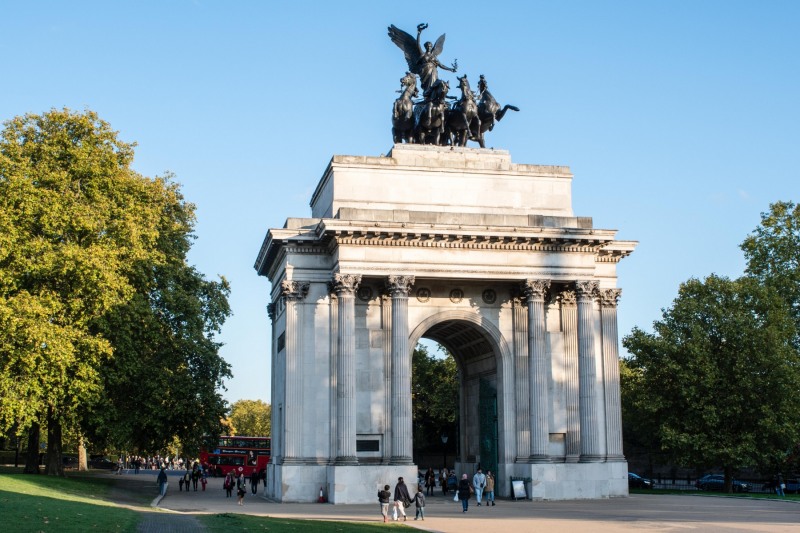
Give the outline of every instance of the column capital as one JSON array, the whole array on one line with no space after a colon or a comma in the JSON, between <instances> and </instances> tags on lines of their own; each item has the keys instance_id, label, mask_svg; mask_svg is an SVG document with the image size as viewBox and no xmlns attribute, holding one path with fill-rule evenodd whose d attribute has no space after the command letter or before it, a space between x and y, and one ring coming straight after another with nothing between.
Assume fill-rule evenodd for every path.
<instances>
[{"instance_id":1,"label":"column capital","mask_svg":"<svg viewBox=\"0 0 800 533\"><path fill-rule=\"evenodd\" d=\"M578 299L588 299L593 298L596 294L598 290L599 283L597 281L587 280L580 280L575 282L575 286Z\"/></svg>"},{"instance_id":2,"label":"column capital","mask_svg":"<svg viewBox=\"0 0 800 533\"><path fill-rule=\"evenodd\" d=\"M600 302L602 307L606 308L610 308L617 307L619 297L620 297L622 290L618 288L612 289L604 289L599 291L600 297Z\"/></svg>"},{"instance_id":3,"label":"column capital","mask_svg":"<svg viewBox=\"0 0 800 533\"><path fill-rule=\"evenodd\" d=\"M576 306L577 302L577 297L575 291L569 290L565 290L558 294L558 299L562 306Z\"/></svg>"},{"instance_id":4,"label":"column capital","mask_svg":"<svg viewBox=\"0 0 800 533\"><path fill-rule=\"evenodd\" d=\"M361 275L335 273L333 279L330 284L331 285L331 289L339 295L354 295L361 281Z\"/></svg>"},{"instance_id":5,"label":"column capital","mask_svg":"<svg viewBox=\"0 0 800 533\"><path fill-rule=\"evenodd\" d=\"M526 279L521 285L521 290L528 301L544 301L551 283L550 280L544 279Z\"/></svg>"},{"instance_id":6,"label":"column capital","mask_svg":"<svg viewBox=\"0 0 800 533\"><path fill-rule=\"evenodd\" d=\"M415 281L415 276L393 275L389 275L385 287L390 296L408 296L411 288Z\"/></svg>"},{"instance_id":7,"label":"column capital","mask_svg":"<svg viewBox=\"0 0 800 533\"><path fill-rule=\"evenodd\" d=\"M309 290L310 282L306 281L284 280L281 283L281 296L286 299L295 301L304 299Z\"/></svg>"},{"instance_id":8,"label":"column capital","mask_svg":"<svg viewBox=\"0 0 800 533\"><path fill-rule=\"evenodd\" d=\"M274 302L267 304L266 309L267 307L267 312L270 319L270 320L274 322L276 314L276 305Z\"/></svg>"}]
</instances>

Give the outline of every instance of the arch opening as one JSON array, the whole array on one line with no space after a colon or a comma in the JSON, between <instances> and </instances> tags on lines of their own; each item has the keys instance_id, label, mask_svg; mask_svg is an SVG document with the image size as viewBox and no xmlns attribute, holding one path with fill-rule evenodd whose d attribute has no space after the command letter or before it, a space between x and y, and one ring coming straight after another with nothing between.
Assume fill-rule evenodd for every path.
<instances>
[{"instance_id":1,"label":"arch opening","mask_svg":"<svg viewBox=\"0 0 800 533\"><path fill-rule=\"evenodd\" d=\"M488 330L478 316L471 319L439 317L443 319L426 323L413 332L411 341L415 341L415 352L412 364L412 386L417 387L424 378L425 368L430 362L423 361L417 350L424 349L427 357L439 360L438 368L450 368L455 371L456 376L440 376L440 389L446 394L450 383L456 392L452 402L452 412L446 413L437 410L448 404L440 398L434 402L428 401L420 406L426 395L414 399L414 452L415 462L424 474L428 467L455 469L458 476L465 473L471 476L478 467L496 472L499 459L501 420L498 399L498 382L502 361L501 340L498 333ZM435 381L431 387L437 388Z\"/></svg>"}]
</instances>

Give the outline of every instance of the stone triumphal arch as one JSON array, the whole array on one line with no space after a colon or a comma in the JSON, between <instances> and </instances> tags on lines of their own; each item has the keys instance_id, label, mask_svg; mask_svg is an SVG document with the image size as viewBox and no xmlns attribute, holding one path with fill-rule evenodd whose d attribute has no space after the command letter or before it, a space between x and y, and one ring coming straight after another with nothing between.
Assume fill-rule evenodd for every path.
<instances>
[{"instance_id":1,"label":"stone triumphal arch","mask_svg":"<svg viewBox=\"0 0 800 533\"><path fill-rule=\"evenodd\" d=\"M592 219L572 214L572 175L567 167L513 164L507 151L397 144L386 157L334 156L311 198L311 218L289 218L283 227L269 230L254 267L271 281L272 359L272 460L268 470L267 495L281 501L313 501L321 489L333 503L372 503L378 488L403 476L414 489L418 472L412 458L411 351L422 336L443 344L457 359L460 384L459 473L472 473L477 464L496 465L499 496L511 495L511 477L530 478L529 495L536 499L600 498L627 494L627 465L622 452L616 311L619 294L615 265L634 250L636 242L615 240L615 231L593 228ZM493 427L483 424L480 409L490 402L497 421Z\"/></svg>"}]
</instances>

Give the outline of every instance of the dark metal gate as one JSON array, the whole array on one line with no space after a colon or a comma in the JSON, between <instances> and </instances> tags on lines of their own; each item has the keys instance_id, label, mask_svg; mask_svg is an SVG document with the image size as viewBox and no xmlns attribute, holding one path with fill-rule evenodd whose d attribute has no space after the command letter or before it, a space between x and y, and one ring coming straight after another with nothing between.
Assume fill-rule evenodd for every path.
<instances>
[{"instance_id":1,"label":"dark metal gate","mask_svg":"<svg viewBox=\"0 0 800 533\"><path fill-rule=\"evenodd\" d=\"M497 404L497 392L495 387L488 381L481 379L479 383L479 406L480 428L480 465L484 472L491 470L496 476L497 471L498 453L498 427Z\"/></svg>"}]
</instances>

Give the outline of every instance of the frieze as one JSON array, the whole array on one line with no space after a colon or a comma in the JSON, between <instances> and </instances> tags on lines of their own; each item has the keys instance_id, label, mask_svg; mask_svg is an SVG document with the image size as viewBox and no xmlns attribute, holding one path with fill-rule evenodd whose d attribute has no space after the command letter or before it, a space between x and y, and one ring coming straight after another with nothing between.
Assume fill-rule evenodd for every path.
<instances>
[{"instance_id":1,"label":"frieze","mask_svg":"<svg viewBox=\"0 0 800 533\"><path fill-rule=\"evenodd\" d=\"M414 234L406 234L390 232L377 235L351 236L337 236L335 240L338 245L438 248L505 250L587 253L597 254L603 246L607 245L609 241L600 241L593 239L589 242L580 242L584 239L552 239L537 237L527 237L517 236L511 237L487 238L480 236L456 235L443 235L429 236Z\"/></svg>"}]
</instances>

